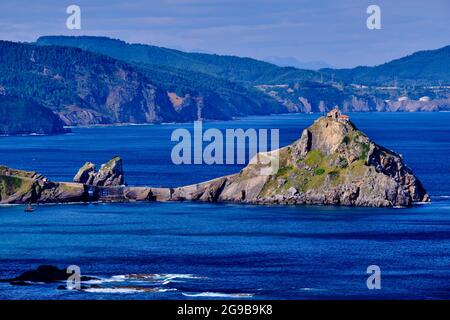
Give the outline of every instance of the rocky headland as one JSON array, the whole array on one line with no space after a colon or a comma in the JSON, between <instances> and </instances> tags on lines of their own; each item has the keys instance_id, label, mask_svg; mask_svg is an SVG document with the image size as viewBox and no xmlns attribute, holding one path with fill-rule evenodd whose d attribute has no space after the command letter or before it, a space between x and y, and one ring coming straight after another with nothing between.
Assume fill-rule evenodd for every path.
<instances>
[{"instance_id":1,"label":"rocky headland","mask_svg":"<svg viewBox=\"0 0 450 320\"><path fill-rule=\"evenodd\" d=\"M70 129L65 128L62 120L51 110L31 100L10 96L2 95L0 89L0 135L17 135L40 134L60 134L70 132Z\"/></svg>"},{"instance_id":2,"label":"rocky headland","mask_svg":"<svg viewBox=\"0 0 450 320\"><path fill-rule=\"evenodd\" d=\"M429 202L430 198L420 181L404 163L402 156L377 144L356 128L354 124L337 110L333 110L326 116L320 117L309 127L303 130L299 139L286 147L271 152L257 154L244 169L235 174L192 185L172 188L134 187L125 185L121 157L115 157L97 171L94 164L87 162L78 172L74 178L74 182L52 182L37 173L0 167L0 203L40 203L106 201L184 201L233 202L263 204L314 204L379 207L411 206L415 202ZM259 159L274 159L278 159L278 166L274 172L270 164Z\"/></svg>"}]
</instances>

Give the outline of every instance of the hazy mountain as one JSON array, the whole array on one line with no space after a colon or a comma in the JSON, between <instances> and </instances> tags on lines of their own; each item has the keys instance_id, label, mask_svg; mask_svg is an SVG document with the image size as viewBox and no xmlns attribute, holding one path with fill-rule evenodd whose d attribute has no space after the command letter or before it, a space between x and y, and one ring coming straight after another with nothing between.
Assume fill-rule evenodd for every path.
<instances>
[{"instance_id":1,"label":"hazy mountain","mask_svg":"<svg viewBox=\"0 0 450 320\"><path fill-rule=\"evenodd\" d=\"M326 69L322 71L335 75L336 79L346 83L354 83L370 85L391 85L395 84L406 85L416 84L417 85L429 85L450 84L450 45L442 48L433 50L420 51L408 56L398 59L373 67L366 67L362 66L350 69L337 69L339 70Z\"/></svg>"},{"instance_id":2,"label":"hazy mountain","mask_svg":"<svg viewBox=\"0 0 450 320\"><path fill-rule=\"evenodd\" d=\"M204 74L217 77L231 81L236 82L256 84L277 83L286 80L316 80L320 78L319 73L309 70L302 70L290 67L281 68L273 64L249 58L200 53L193 53L149 45L137 44L129 44L123 41L104 37L100 37L82 36L78 37L56 36L45 36L38 39L36 43L40 45L50 45L69 46L107 55L124 61L151 65L157 67L170 67L176 69Z\"/></svg>"},{"instance_id":3,"label":"hazy mountain","mask_svg":"<svg viewBox=\"0 0 450 320\"><path fill-rule=\"evenodd\" d=\"M73 37L53 36L39 38L36 44L28 44L0 41L0 94L31 100L40 106L51 109L67 124L137 123L193 121L199 119L229 119L236 116L259 115L288 112L324 112L337 106L346 111L432 111L449 109L450 91L441 84L450 84L450 46L435 50L424 51L374 67L359 67L352 69L323 69L317 71L278 66L274 64L249 58L199 53L191 53L148 45L134 44L103 37ZM422 96L430 97L422 101L417 100ZM399 83L398 87L392 88L392 83ZM397 101L400 96L405 96L401 101Z\"/></svg>"},{"instance_id":4,"label":"hazy mountain","mask_svg":"<svg viewBox=\"0 0 450 320\"><path fill-rule=\"evenodd\" d=\"M155 46L138 44L129 44L123 41L100 37L66 37L54 36L40 38L37 43L43 45L57 45L72 46L107 55L131 63L156 79L164 86L171 85L201 91L210 89L214 92L227 92L231 97L240 92L243 97L255 97L254 88L283 105L291 112L324 112L337 105L347 111L402 111L437 110L447 106L448 90L438 90L414 86L418 74L427 74L427 83L439 82L448 78L449 68L444 66L449 63L446 55L441 53L445 48L422 53L394 61L378 67L360 67L352 69L322 69L318 71L308 70L291 67L280 67L274 64L249 58L198 53L190 53ZM386 90L377 88L394 79L397 74L414 85L410 87L402 85L395 89ZM402 95L416 100L425 95L436 101L429 103L415 103L405 102L399 105L393 104ZM437 64L443 67L437 74L428 71L435 69ZM430 60L429 56L441 59L437 62ZM174 78L166 78L166 72L172 74ZM224 89L234 87L234 90ZM252 107L245 112L251 112ZM423 66L428 66L425 71Z\"/></svg>"},{"instance_id":5,"label":"hazy mountain","mask_svg":"<svg viewBox=\"0 0 450 320\"><path fill-rule=\"evenodd\" d=\"M362 66L350 69L332 69L328 66L321 66L322 62L318 61L304 64L303 67L313 69L321 67L321 71L307 70L293 66L284 66L300 63L294 58L271 57L273 63L265 62L250 58L201 53L193 53L149 45L137 44L129 44L123 41L104 37L98 37L82 36L78 37L56 36L46 36L38 39L36 44L45 45L52 45L71 46L107 55L125 61L173 68L210 75L236 82L256 84L277 84L304 81L326 82L331 80L347 83L351 82L370 85L382 85L395 80L407 83L417 81L427 83L450 82L450 45L439 49L418 52L408 56L374 67L366 67Z\"/></svg>"},{"instance_id":6,"label":"hazy mountain","mask_svg":"<svg viewBox=\"0 0 450 320\"><path fill-rule=\"evenodd\" d=\"M293 57L284 57L272 56L265 59L264 60L268 62L272 63L278 66L285 67L293 67L301 69L316 70L322 69L325 68L333 68L333 66L323 61L317 60L319 61L312 61L304 62L297 59Z\"/></svg>"}]
</instances>

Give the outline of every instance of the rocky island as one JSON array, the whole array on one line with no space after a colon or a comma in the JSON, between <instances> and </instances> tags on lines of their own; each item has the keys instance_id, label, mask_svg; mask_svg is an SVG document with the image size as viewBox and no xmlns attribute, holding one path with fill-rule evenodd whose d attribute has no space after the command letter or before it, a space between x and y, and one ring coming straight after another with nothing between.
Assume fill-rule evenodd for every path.
<instances>
[{"instance_id":1,"label":"rocky island","mask_svg":"<svg viewBox=\"0 0 450 320\"><path fill-rule=\"evenodd\" d=\"M78 171L73 182L52 182L37 173L23 171L0 167L0 203L40 203L106 201L187 201L234 202L260 204L313 204L382 207L409 207L415 202L428 202L430 199L420 181L404 163L402 156L374 143L345 116L336 109L316 120L310 127L303 130L299 139L291 144L278 150L256 155L245 168L235 174L192 185L172 188L134 187L125 185L121 159L117 156L102 166L97 172L94 164L88 162ZM279 160L278 170L270 174L261 175L263 168L271 164L262 164L258 159L275 155Z\"/></svg>"}]
</instances>

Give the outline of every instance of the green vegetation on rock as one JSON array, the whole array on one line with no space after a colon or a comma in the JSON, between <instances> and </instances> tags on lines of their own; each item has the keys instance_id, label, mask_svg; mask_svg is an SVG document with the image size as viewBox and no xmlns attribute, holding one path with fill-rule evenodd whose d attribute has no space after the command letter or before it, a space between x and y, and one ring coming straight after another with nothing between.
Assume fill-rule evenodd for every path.
<instances>
[{"instance_id":1,"label":"green vegetation on rock","mask_svg":"<svg viewBox=\"0 0 450 320\"><path fill-rule=\"evenodd\" d=\"M0 200L7 199L10 195L15 194L20 194L30 192L33 190L34 181L30 179L21 177L15 176L0 175Z\"/></svg>"}]
</instances>

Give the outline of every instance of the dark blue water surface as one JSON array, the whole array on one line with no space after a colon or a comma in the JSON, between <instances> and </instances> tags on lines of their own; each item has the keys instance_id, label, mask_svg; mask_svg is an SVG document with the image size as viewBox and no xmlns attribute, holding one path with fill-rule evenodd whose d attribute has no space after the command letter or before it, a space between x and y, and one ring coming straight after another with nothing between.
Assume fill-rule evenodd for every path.
<instances>
[{"instance_id":1,"label":"dark blue water surface","mask_svg":"<svg viewBox=\"0 0 450 320\"><path fill-rule=\"evenodd\" d=\"M431 204L417 205L409 209L387 209L320 206L261 206L230 204L174 203L84 204L38 206L33 214L24 214L22 206L0 206L0 278L10 278L42 264L50 264L60 266L79 265L83 274L97 276L102 280L85 285L101 285L85 291L56 290L60 284L37 284L19 287L0 282L0 299L177 299L200 298L294 299L329 298L347 299L356 298L450 298L450 113L351 113L351 120L377 143L401 153L407 163L422 181L433 199ZM0 163L12 167L39 171L54 180L71 180L78 168L87 160L100 164L117 154L123 158L127 183L133 185L176 186L198 182L238 171L242 165L172 165L170 158L171 148L176 143L169 141L172 130L193 125L168 124L164 125L74 128L72 134L54 136L0 137ZM280 145L285 145L298 138L303 128L307 127L319 115L280 115L268 117L254 117L228 122L204 122L204 128L280 128ZM367 290L368 265L379 265L382 274L380 290ZM151 274L144 279L126 278L129 274ZM141 288L154 288L150 293Z\"/></svg>"}]
</instances>

